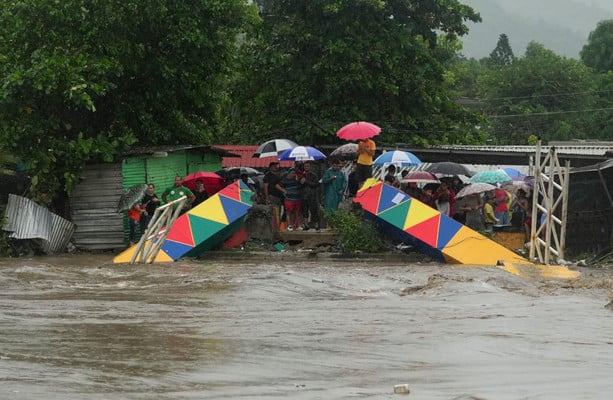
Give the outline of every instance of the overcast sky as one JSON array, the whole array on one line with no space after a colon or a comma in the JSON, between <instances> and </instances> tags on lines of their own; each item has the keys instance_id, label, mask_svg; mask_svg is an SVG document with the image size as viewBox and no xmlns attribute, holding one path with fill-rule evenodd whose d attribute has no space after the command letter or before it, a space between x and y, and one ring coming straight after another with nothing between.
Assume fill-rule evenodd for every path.
<instances>
[{"instance_id":1,"label":"overcast sky","mask_svg":"<svg viewBox=\"0 0 613 400\"><path fill-rule=\"evenodd\" d=\"M481 14L483 22L478 24L469 24L470 30L469 34L461 38L464 43L464 56L478 58L487 57L495 47L500 33L505 33L509 37L511 46L516 55L522 55L531 40L537 41L558 54L569 57L578 58L580 50L586 42L590 32L594 30L598 22L605 19L613 19L613 0L460 0L460 2L468 5Z\"/></svg>"}]
</instances>

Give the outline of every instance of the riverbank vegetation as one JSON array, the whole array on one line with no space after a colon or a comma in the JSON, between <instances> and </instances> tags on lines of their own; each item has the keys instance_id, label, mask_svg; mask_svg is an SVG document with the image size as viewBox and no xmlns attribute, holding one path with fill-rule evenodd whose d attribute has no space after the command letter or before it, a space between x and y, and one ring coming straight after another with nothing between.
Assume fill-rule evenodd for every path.
<instances>
[{"instance_id":1,"label":"riverbank vegetation","mask_svg":"<svg viewBox=\"0 0 613 400\"><path fill-rule=\"evenodd\" d=\"M115 160L129 147L181 144L256 143L274 137L287 137L303 144L336 143L335 131L348 121L369 120L383 127L379 141L417 146L441 144L527 144L537 140L610 139L609 127L613 121L613 67L610 63L612 22L603 21L586 40L586 46L579 60L562 57L538 43L530 43L523 56L516 56L503 34L490 56L480 60L463 58L461 37L468 32L467 22L479 22L479 12L454 0L341 1L337 0L299 2L214 0L204 2L115 0L88 4L78 0L43 2L36 0L16 0L5 3L0 11L0 152L17 157L29 183L28 197L63 215L63 207L86 162Z\"/></svg>"}]
</instances>

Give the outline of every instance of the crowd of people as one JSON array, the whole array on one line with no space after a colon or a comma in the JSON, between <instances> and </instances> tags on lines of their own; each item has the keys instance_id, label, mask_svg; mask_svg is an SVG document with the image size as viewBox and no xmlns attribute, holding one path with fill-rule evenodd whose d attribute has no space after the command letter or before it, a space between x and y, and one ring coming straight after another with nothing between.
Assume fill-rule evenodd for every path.
<instances>
[{"instance_id":1,"label":"crowd of people","mask_svg":"<svg viewBox=\"0 0 613 400\"><path fill-rule=\"evenodd\" d=\"M354 197L366 179L373 177L373 156L376 148L373 140L365 139L358 144L357 162L346 162L333 156L326 160L297 162L289 169L281 170L278 160L271 162L262 180L253 179L242 173L239 178L254 192L253 203L273 206L273 229L302 230L330 228L325 215L337 210L344 199ZM456 176L441 179L439 183L418 184L404 179L408 171L404 170L399 172L395 165L388 165L380 180L403 191L427 205L477 231L492 231L494 227L514 225L525 231L527 241L530 235L532 201L529 190L521 189L514 191L498 188L489 192L475 193L457 198L457 193L466 185ZM138 233L145 232L153 214L158 206L186 196L182 213L206 200L209 196L202 181L197 181L193 191L183 185L182 177L176 176L173 186L167 188L159 197L155 192L155 184L149 183L144 197L128 211L131 244L137 241Z\"/></svg>"},{"instance_id":2,"label":"crowd of people","mask_svg":"<svg viewBox=\"0 0 613 400\"><path fill-rule=\"evenodd\" d=\"M516 188L512 185L499 187L493 190L466 195L458 198L457 194L465 185L458 176L441 178L438 184L430 183L418 188L417 183L411 182L400 186L408 194L444 214L464 224L475 231L493 231L495 226L501 227L514 226L525 232L526 240L530 239L532 204L531 191L528 187ZM395 181L394 168L388 168L384 181L394 186L404 181Z\"/></svg>"},{"instance_id":3,"label":"crowd of people","mask_svg":"<svg viewBox=\"0 0 613 400\"><path fill-rule=\"evenodd\" d=\"M202 181L196 181L196 189L193 191L183 185L183 178L180 176L176 176L173 185L165 190L160 197L155 192L155 184L151 183L147 183L147 188L141 200L137 202L128 210L129 236L130 245L135 244L141 235L146 231L151 220L158 206L174 201L184 196L187 198L182 207L181 213L182 213L206 200L209 196L205 189Z\"/></svg>"}]
</instances>

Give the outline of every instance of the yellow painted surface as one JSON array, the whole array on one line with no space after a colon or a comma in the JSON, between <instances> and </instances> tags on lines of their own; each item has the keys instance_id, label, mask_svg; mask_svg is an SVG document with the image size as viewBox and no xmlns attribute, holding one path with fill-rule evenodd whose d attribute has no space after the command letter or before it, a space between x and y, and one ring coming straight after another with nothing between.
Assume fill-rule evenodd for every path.
<instances>
[{"instance_id":1,"label":"yellow painted surface","mask_svg":"<svg viewBox=\"0 0 613 400\"><path fill-rule=\"evenodd\" d=\"M462 264L483 265L495 265L500 261L507 263L531 263L524 258L498 243L490 239L467 227L463 226L446 246L442 251L448 261Z\"/></svg>"},{"instance_id":2,"label":"yellow painted surface","mask_svg":"<svg viewBox=\"0 0 613 400\"><path fill-rule=\"evenodd\" d=\"M122 252L113 258L113 262L117 264L126 263L130 263L131 260L137 248L138 244L135 244ZM175 261L162 250L160 250L157 255L155 259L155 263L173 262ZM148 246L149 242L145 242L145 247ZM150 262L150 260L147 261Z\"/></svg>"},{"instance_id":3,"label":"yellow painted surface","mask_svg":"<svg viewBox=\"0 0 613 400\"><path fill-rule=\"evenodd\" d=\"M522 232L494 232L493 237L495 241L512 250L522 249L524 246L525 238L525 234Z\"/></svg>"}]
</instances>

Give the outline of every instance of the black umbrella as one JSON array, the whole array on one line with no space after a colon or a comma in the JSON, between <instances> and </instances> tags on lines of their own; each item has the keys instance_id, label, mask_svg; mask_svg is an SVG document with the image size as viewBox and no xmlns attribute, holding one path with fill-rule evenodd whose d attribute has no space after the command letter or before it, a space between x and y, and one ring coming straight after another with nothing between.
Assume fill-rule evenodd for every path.
<instances>
[{"instance_id":1,"label":"black umbrella","mask_svg":"<svg viewBox=\"0 0 613 400\"><path fill-rule=\"evenodd\" d=\"M426 171L437 174L450 176L459 175L471 176L472 173L465 165L453 162L437 162L432 164L425 168Z\"/></svg>"},{"instance_id":2,"label":"black umbrella","mask_svg":"<svg viewBox=\"0 0 613 400\"><path fill-rule=\"evenodd\" d=\"M245 174L249 177L254 177L259 175L263 175L264 173L256 169L249 167L231 167L229 168L225 168L215 172L226 180L234 180L239 179L240 175Z\"/></svg>"},{"instance_id":3,"label":"black umbrella","mask_svg":"<svg viewBox=\"0 0 613 400\"><path fill-rule=\"evenodd\" d=\"M344 160L351 160L357 157L358 143L347 143L336 148L330 155L331 156L337 157Z\"/></svg>"},{"instance_id":4,"label":"black umbrella","mask_svg":"<svg viewBox=\"0 0 613 400\"><path fill-rule=\"evenodd\" d=\"M142 199L148 187L148 184L138 184L124 190L119 200L117 208L117 212L121 212L129 209L135 204Z\"/></svg>"}]
</instances>

